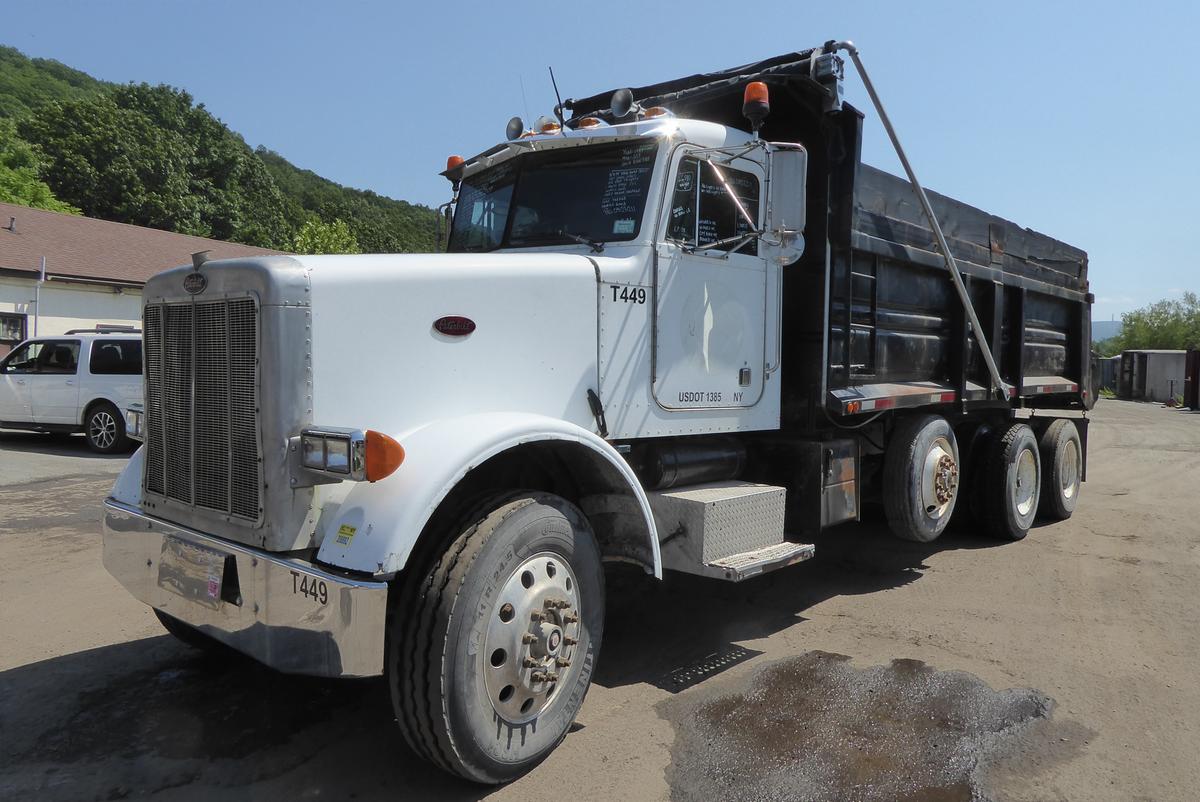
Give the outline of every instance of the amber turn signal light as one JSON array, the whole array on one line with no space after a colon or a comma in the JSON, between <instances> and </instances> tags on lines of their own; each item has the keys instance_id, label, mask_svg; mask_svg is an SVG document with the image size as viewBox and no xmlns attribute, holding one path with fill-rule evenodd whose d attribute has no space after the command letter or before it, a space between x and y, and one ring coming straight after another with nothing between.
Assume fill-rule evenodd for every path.
<instances>
[{"instance_id":1,"label":"amber turn signal light","mask_svg":"<svg viewBox=\"0 0 1200 802\"><path fill-rule=\"evenodd\" d=\"M405 452L400 443L385 434L369 429L365 434L365 474L367 481L372 482L385 478L395 472L402 463L405 457Z\"/></svg>"}]
</instances>

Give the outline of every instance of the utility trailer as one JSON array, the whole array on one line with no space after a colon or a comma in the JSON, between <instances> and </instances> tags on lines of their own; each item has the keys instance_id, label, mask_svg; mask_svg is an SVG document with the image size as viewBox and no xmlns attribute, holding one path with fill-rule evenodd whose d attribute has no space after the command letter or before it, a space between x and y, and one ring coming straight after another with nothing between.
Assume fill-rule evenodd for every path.
<instances>
[{"instance_id":1,"label":"utility trailer","mask_svg":"<svg viewBox=\"0 0 1200 802\"><path fill-rule=\"evenodd\" d=\"M921 188L852 44L834 42L742 67L563 102L531 126L514 117L501 144L471 158L450 157L449 254L287 257L194 262L157 275L144 288L145 404L127 415L128 434L144 441L106 499L104 565L176 635L193 646L228 645L282 671L323 676L386 676L399 726L414 751L442 768L481 783L505 782L534 767L565 737L588 688L602 642L606 561L741 581L809 559L815 532L860 518L864 503L880 501L897 536L930 542L957 516L995 537L1021 539L1037 516L1064 519L1074 510L1086 462L1086 410L1091 406L1086 255L1073 247ZM907 182L860 163L862 114L842 99L843 52L855 63L907 171Z\"/></svg>"}]
</instances>

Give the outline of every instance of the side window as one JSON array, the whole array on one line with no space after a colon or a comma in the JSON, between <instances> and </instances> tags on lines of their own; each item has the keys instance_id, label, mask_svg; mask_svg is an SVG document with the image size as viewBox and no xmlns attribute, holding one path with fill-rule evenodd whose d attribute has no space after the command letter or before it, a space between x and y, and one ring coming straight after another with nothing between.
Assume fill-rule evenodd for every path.
<instances>
[{"instance_id":1,"label":"side window","mask_svg":"<svg viewBox=\"0 0 1200 802\"><path fill-rule=\"evenodd\" d=\"M680 162L671 203L667 238L682 244L700 248L727 240L734 240L714 249L728 252L737 242L737 238L749 234L758 228L759 200L759 179L751 173L691 158L685 158ZM737 254L757 255L757 240L752 238L736 249Z\"/></svg>"},{"instance_id":2,"label":"side window","mask_svg":"<svg viewBox=\"0 0 1200 802\"><path fill-rule=\"evenodd\" d=\"M33 342L24 344L12 351L4 363L3 373L31 373L36 370L37 358L44 344L40 342Z\"/></svg>"},{"instance_id":3,"label":"side window","mask_svg":"<svg viewBox=\"0 0 1200 802\"><path fill-rule=\"evenodd\" d=\"M89 363L89 370L94 375L140 375L142 371L142 341L137 339L125 339L121 340L97 340L93 342Z\"/></svg>"},{"instance_id":4,"label":"side window","mask_svg":"<svg viewBox=\"0 0 1200 802\"><path fill-rule=\"evenodd\" d=\"M516 159L510 161L496 168L463 180L451 229L449 245L451 251L488 251L499 247L503 237L516 175Z\"/></svg>"},{"instance_id":5,"label":"side window","mask_svg":"<svg viewBox=\"0 0 1200 802\"><path fill-rule=\"evenodd\" d=\"M49 341L44 343L36 358L37 363L36 372L42 374L57 374L62 375L73 374L77 373L78 363L79 341Z\"/></svg>"}]
</instances>

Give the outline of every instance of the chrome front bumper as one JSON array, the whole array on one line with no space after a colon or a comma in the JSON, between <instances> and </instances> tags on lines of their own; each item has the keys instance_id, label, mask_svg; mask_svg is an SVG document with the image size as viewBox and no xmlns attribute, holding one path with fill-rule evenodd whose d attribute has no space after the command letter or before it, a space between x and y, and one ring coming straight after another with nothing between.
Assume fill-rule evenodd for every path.
<instances>
[{"instance_id":1,"label":"chrome front bumper","mask_svg":"<svg viewBox=\"0 0 1200 802\"><path fill-rule=\"evenodd\" d=\"M106 569L137 599L282 672L333 677L376 676L383 672L388 583L352 579L325 571L304 560L273 554L215 538L147 515L137 509L110 498L105 501L103 559Z\"/></svg>"}]
</instances>

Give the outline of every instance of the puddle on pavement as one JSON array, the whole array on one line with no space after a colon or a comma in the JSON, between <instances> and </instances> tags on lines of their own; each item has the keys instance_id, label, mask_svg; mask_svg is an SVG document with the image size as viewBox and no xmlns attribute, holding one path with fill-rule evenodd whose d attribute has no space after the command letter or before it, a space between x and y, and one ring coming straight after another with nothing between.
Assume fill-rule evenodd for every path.
<instances>
[{"instance_id":1,"label":"puddle on pavement","mask_svg":"<svg viewBox=\"0 0 1200 802\"><path fill-rule=\"evenodd\" d=\"M675 800L827 800L967 802L990 799L981 785L991 759L1003 754L1034 725L1049 719L1054 703L1048 696L1031 689L994 690L972 674L937 670L917 660L893 660L890 665L855 668L846 656L815 651L766 666L750 676L748 689L730 693L720 687L664 702L662 709L678 730L668 776Z\"/></svg>"}]
</instances>

